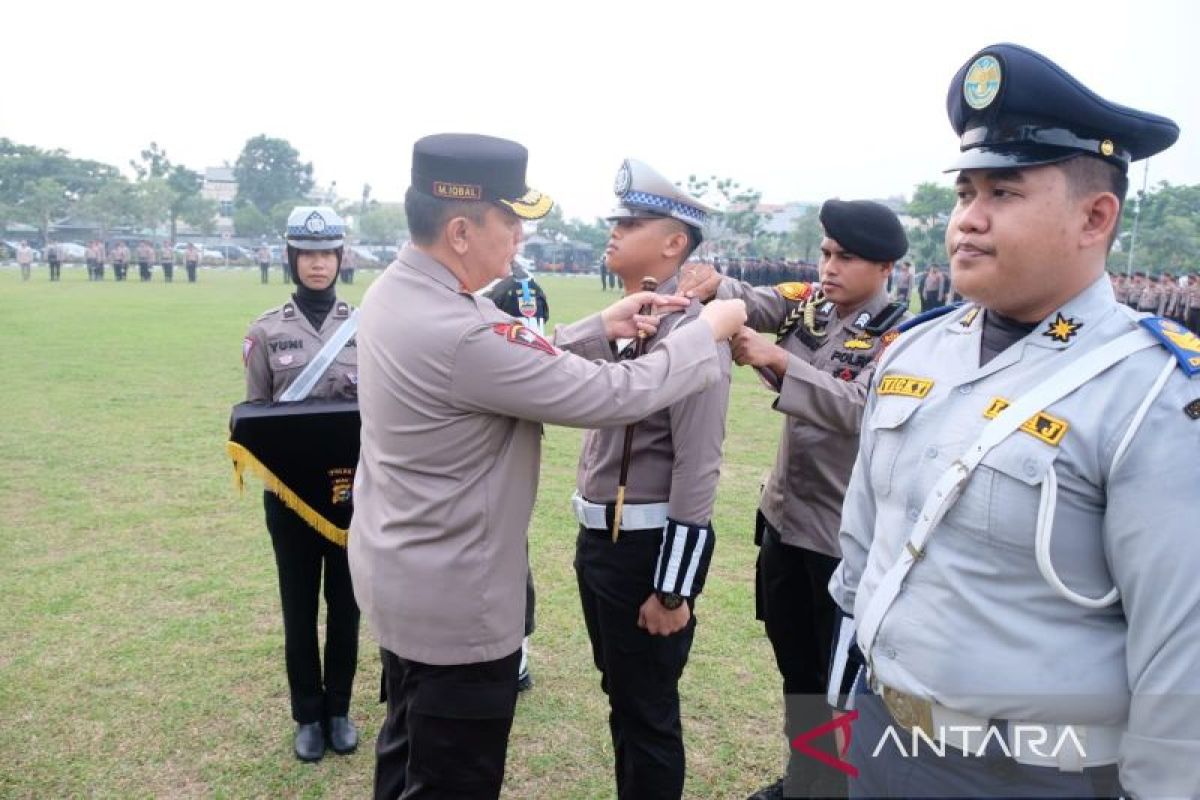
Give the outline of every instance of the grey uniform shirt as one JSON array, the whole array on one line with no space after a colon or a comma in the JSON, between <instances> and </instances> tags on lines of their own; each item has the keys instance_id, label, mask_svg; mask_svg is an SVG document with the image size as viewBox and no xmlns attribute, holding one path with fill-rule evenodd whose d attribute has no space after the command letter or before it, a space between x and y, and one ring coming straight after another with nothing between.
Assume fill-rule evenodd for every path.
<instances>
[{"instance_id":1,"label":"grey uniform shirt","mask_svg":"<svg viewBox=\"0 0 1200 800\"><path fill-rule=\"evenodd\" d=\"M587 358L562 352L482 298L465 291L447 268L419 249L408 246L367 291L360 316L359 351L362 446L354 487L355 509L349 540L349 557L356 597L380 644L402 658L442 665L496 660L517 651L523 635L527 567L526 533L537 488L542 422L590 427L631 423L720 380L720 359L708 325L681 325L654 354L615 364L601 362L609 348L598 314L567 327L559 336Z\"/></svg>"},{"instance_id":2,"label":"grey uniform shirt","mask_svg":"<svg viewBox=\"0 0 1200 800\"><path fill-rule=\"evenodd\" d=\"M818 314L818 320L827 319L826 335L817 340L809 336L800 321L780 345L790 354L774 407L786 416L773 470L763 490L760 511L787 544L839 557L838 532L842 503L854 461L863 408L876 354L882 345L882 338L864 333L863 326L890 303L886 292L882 289L861 307L841 318L831 311ZM776 332L799 304L783 296L773 287L756 287L724 278L717 295L721 297L740 297L746 301L749 326L760 332Z\"/></svg>"},{"instance_id":3,"label":"grey uniform shirt","mask_svg":"<svg viewBox=\"0 0 1200 800\"><path fill-rule=\"evenodd\" d=\"M730 383L731 357L727 343L718 346L720 375L709 387L639 421L634 429L626 496L626 503L668 503L668 515L675 521L706 527L711 519L719 475ZM588 501L605 504L615 502L623 451L624 425L587 431L584 437L577 473L577 490ZM644 355L662 349L670 332L697 319L702 305L697 301L684 311L663 317L656 335L647 342ZM677 281L674 277L659 285L659 294L674 294ZM604 360L615 361L624 357L607 348ZM560 333L557 344L572 350L573 344Z\"/></svg>"},{"instance_id":4,"label":"grey uniform shirt","mask_svg":"<svg viewBox=\"0 0 1200 800\"><path fill-rule=\"evenodd\" d=\"M881 683L978 717L1066 724L1127 724L1120 751L1122 784L1137 795L1187 794L1168 781L1195 774L1200 755L1200 545L1196 500L1200 479L1200 422L1184 412L1200 394L1200 383L1176 367L1115 470L1114 453L1169 354L1157 346L1133 355L1050 407L1042 436L1019 429L988 453L940 524L885 615L869 658ZM1097 347L1135 328L1139 315L1116 303L1109 281L1102 277L1022 339L980 367L982 313L970 305L904 333L881 360L866 410L859 452L845 503L841 534L843 560L829 586L842 610L862 616L887 569L896 562L933 483L979 435L997 398L1013 402L1052 374ZM1076 593L1097 599L1116 585L1121 602L1095 611L1063 599L1042 577L1035 562L1034 539L1041 484L1052 470L1059 484L1050 558L1063 582ZM889 377L898 379L885 394L878 389Z\"/></svg>"},{"instance_id":5,"label":"grey uniform shirt","mask_svg":"<svg viewBox=\"0 0 1200 800\"><path fill-rule=\"evenodd\" d=\"M267 402L277 401L350 314L351 305L338 300L329 312L319 331L314 328L292 301L266 312L252 324L243 342L243 357L246 381L246 401ZM357 395L357 350L355 338L351 337L310 392L309 398L338 399L354 399Z\"/></svg>"}]
</instances>

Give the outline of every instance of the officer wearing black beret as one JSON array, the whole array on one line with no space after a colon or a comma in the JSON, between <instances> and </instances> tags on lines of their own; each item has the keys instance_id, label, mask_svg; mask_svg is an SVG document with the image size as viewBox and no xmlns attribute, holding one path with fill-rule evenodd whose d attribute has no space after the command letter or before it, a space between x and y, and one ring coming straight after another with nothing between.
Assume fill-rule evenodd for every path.
<instances>
[{"instance_id":1,"label":"officer wearing black beret","mask_svg":"<svg viewBox=\"0 0 1200 800\"><path fill-rule=\"evenodd\" d=\"M879 361L863 419L861 445L841 516L842 562L829 588L841 610L830 695L843 710L851 701L851 796L1195 797L1200 781L1200 561L1195 514L1200 442L1200 339L1173 321L1140 314L1117 302L1104 269L1128 186L1127 165L1169 147L1180 133L1173 121L1104 100L1037 51L998 43L969 57L950 81L946 110L962 150L953 164L958 199L945 233L952 282L969 303L923 316L907 325Z\"/></svg>"}]
</instances>

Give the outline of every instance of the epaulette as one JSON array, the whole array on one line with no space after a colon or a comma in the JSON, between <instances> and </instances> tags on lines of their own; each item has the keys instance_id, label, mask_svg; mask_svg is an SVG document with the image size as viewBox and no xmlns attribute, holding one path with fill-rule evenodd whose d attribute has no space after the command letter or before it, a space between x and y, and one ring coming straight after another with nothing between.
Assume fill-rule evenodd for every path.
<instances>
[{"instance_id":1,"label":"epaulette","mask_svg":"<svg viewBox=\"0 0 1200 800\"><path fill-rule=\"evenodd\" d=\"M279 313L283 310L284 306L279 306L268 309L255 319L255 322L259 322Z\"/></svg>"},{"instance_id":2,"label":"epaulette","mask_svg":"<svg viewBox=\"0 0 1200 800\"><path fill-rule=\"evenodd\" d=\"M902 333L928 321L936 319L949 313L961 307L962 303L954 303L925 311L900 325L897 330Z\"/></svg>"},{"instance_id":3,"label":"epaulette","mask_svg":"<svg viewBox=\"0 0 1200 800\"><path fill-rule=\"evenodd\" d=\"M864 332L873 335L880 335L895 326L907 309L907 305L899 301L890 303L886 306L863 326Z\"/></svg>"},{"instance_id":4,"label":"epaulette","mask_svg":"<svg viewBox=\"0 0 1200 800\"><path fill-rule=\"evenodd\" d=\"M1159 317L1147 317L1139 320L1139 324L1153 336L1174 355L1180 367L1189 378L1200 373L1200 337L1183 326L1173 321Z\"/></svg>"},{"instance_id":5,"label":"epaulette","mask_svg":"<svg viewBox=\"0 0 1200 800\"><path fill-rule=\"evenodd\" d=\"M296 308L294 303L288 302L281 307L282 317L285 319L293 319L296 315Z\"/></svg>"}]
</instances>

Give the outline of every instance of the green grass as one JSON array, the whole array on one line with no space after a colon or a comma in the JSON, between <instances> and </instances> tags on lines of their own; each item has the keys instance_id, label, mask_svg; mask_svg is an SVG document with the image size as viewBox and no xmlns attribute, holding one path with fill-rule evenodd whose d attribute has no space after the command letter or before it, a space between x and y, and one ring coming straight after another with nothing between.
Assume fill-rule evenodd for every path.
<instances>
[{"instance_id":1,"label":"green grass","mask_svg":"<svg viewBox=\"0 0 1200 800\"><path fill-rule=\"evenodd\" d=\"M0 560L0 754L0 796L7 797L363 797L371 791L373 741L382 718L377 651L365 624L352 714L365 738L359 753L306 766L293 759L275 567L256 485L239 498L223 451L229 407L242 398L241 338L254 316L287 296L281 283L260 286L256 270L202 271L199 284L151 282L88 283L81 268L65 268L62 283L50 284L43 266L27 284L13 266L0 268ZM699 607L700 626L682 684L689 798L738 798L776 777L784 758L778 676L760 624L754 620L752 522L760 484L772 463L781 424L753 373L736 372L715 523L720 537L708 585ZM540 613L531 656L537 687L520 700L509 751L505 798L601 798L614 796L606 701L590 657L571 566L576 525L568 511L581 433L552 427L544 440L541 485L530 534ZM598 290L598 278L547 277L544 282L556 319L574 320L615 298ZM342 294L356 303L372 272Z\"/></svg>"}]
</instances>

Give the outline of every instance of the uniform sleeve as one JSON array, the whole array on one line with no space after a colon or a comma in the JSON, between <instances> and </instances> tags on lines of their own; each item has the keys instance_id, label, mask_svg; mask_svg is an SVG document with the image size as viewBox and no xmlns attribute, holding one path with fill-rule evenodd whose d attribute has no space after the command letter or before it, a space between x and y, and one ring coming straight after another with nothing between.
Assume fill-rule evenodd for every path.
<instances>
[{"instance_id":1,"label":"uniform sleeve","mask_svg":"<svg viewBox=\"0 0 1200 800\"><path fill-rule=\"evenodd\" d=\"M558 349L520 324L513 323L519 330L509 325L481 325L467 332L457 344L451 375L452 396L461 410L499 414L573 427L602 427L632 423L718 381L720 373L717 348L708 324L683 325L663 340L663 347L637 360L601 364Z\"/></svg>"},{"instance_id":2,"label":"uniform sleeve","mask_svg":"<svg viewBox=\"0 0 1200 800\"><path fill-rule=\"evenodd\" d=\"M835 571L829 585L831 595L836 603L846 615L853 616L858 585L867 563L867 559L874 535L876 511L874 499L869 482L870 462L874 438L869 428L864 427L860 436L858 453L844 499L839 534L839 542L842 553L842 560ZM869 414L874 404L873 395L869 395L863 415Z\"/></svg>"},{"instance_id":3,"label":"uniform sleeve","mask_svg":"<svg viewBox=\"0 0 1200 800\"><path fill-rule=\"evenodd\" d=\"M863 367L853 380L846 381L816 368L794 354L790 354L787 370L781 382L779 395L774 404L776 410L820 428L846 434L858 434L870 383L876 364L874 360Z\"/></svg>"},{"instance_id":4,"label":"uniform sleeve","mask_svg":"<svg viewBox=\"0 0 1200 800\"><path fill-rule=\"evenodd\" d=\"M788 300L777 292L774 287L757 287L725 276L721 281L716 294L718 299L741 299L745 302L747 314L747 325L756 331L773 333L781 327L789 312L798 304Z\"/></svg>"},{"instance_id":5,"label":"uniform sleeve","mask_svg":"<svg viewBox=\"0 0 1200 800\"><path fill-rule=\"evenodd\" d=\"M1200 483L1200 420L1189 419L1182 408L1200 394L1200 378L1186 379L1178 370L1141 426L1122 462L1109 475L1103 533L1108 561L1127 621L1126 664L1132 698L1128 726L1120 747L1121 784L1137 798L1195 796L1200 789L1200 625L1200 546L1197 535L1195 494Z\"/></svg>"},{"instance_id":6,"label":"uniform sleeve","mask_svg":"<svg viewBox=\"0 0 1200 800\"><path fill-rule=\"evenodd\" d=\"M598 312L574 323L555 326L554 343L557 347L589 360L616 361L615 356L611 345L605 334L603 323Z\"/></svg>"},{"instance_id":7,"label":"uniform sleeve","mask_svg":"<svg viewBox=\"0 0 1200 800\"><path fill-rule=\"evenodd\" d=\"M731 357L729 345L722 343L718 345L720 377L704 391L689 396L670 407L669 412L674 458L668 513L676 521L707 525L711 519L719 477L730 389Z\"/></svg>"},{"instance_id":8,"label":"uniform sleeve","mask_svg":"<svg viewBox=\"0 0 1200 800\"><path fill-rule=\"evenodd\" d=\"M273 398L273 389L272 374L269 363L267 343L261 327L255 324L250 329L243 341L243 355L246 384L246 402L271 402Z\"/></svg>"}]
</instances>

